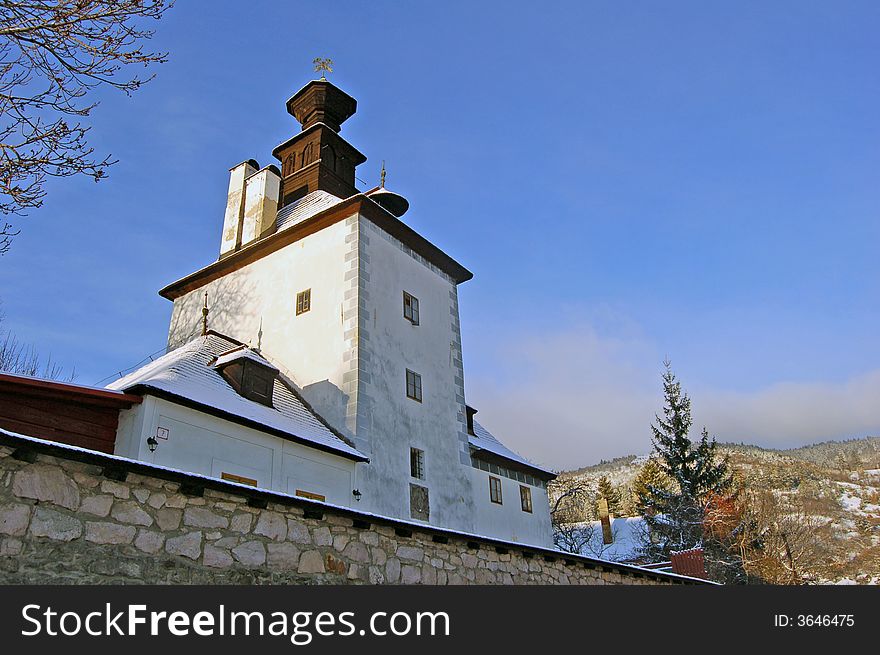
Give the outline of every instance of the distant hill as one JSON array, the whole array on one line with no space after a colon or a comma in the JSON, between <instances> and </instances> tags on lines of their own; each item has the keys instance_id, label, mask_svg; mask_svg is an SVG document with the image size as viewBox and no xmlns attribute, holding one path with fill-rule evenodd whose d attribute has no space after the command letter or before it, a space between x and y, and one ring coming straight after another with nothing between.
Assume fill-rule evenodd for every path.
<instances>
[{"instance_id":1,"label":"distant hill","mask_svg":"<svg viewBox=\"0 0 880 655\"><path fill-rule=\"evenodd\" d=\"M880 584L880 436L841 441L830 441L784 450L770 449L752 445L727 443L719 444L720 453L728 456L736 476L743 484L771 490L781 502L794 498L814 516L825 522L826 532L821 538L827 546L827 558L818 577L827 582ZM594 484L604 475L620 490L622 499L620 514L633 514L632 483L648 457L631 455L560 473L564 477L577 477ZM594 510L585 507L587 514Z\"/></svg>"},{"instance_id":2,"label":"distant hill","mask_svg":"<svg viewBox=\"0 0 880 655\"><path fill-rule=\"evenodd\" d=\"M786 456L810 462L821 466L832 467L837 466L842 462L851 463L854 468L860 466L871 468L877 468L880 464L880 437L868 437L843 441L829 441L807 446L781 451Z\"/></svg>"}]
</instances>

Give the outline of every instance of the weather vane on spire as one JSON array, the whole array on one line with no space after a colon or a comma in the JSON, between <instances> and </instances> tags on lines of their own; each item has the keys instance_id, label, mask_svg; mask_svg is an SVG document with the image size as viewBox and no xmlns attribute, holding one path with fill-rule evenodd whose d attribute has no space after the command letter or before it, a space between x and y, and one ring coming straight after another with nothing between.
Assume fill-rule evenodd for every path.
<instances>
[{"instance_id":1,"label":"weather vane on spire","mask_svg":"<svg viewBox=\"0 0 880 655\"><path fill-rule=\"evenodd\" d=\"M321 72L321 80L326 80L325 72L333 73L333 67L332 69L333 61L329 58L325 58L317 57L313 60L314 68L315 72Z\"/></svg>"}]
</instances>

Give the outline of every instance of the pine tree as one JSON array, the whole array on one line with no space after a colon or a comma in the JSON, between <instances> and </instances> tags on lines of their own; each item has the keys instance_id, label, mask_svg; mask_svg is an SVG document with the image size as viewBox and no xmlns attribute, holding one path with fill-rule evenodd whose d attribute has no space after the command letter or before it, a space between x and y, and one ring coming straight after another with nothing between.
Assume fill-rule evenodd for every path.
<instances>
[{"instance_id":1,"label":"pine tree","mask_svg":"<svg viewBox=\"0 0 880 655\"><path fill-rule=\"evenodd\" d=\"M650 513L650 508L641 504L641 498L650 498L651 494L649 489L651 486L668 491L672 490L671 481L661 469L656 457L651 456L642 467L632 484L632 490L633 504L635 509L638 514L643 515Z\"/></svg>"},{"instance_id":2,"label":"pine tree","mask_svg":"<svg viewBox=\"0 0 880 655\"><path fill-rule=\"evenodd\" d=\"M643 540L643 550L647 557L667 559L671 551L685 550L704 543L704 517L707 504L730 488L732 481L726 458L720 460L716 454L716 444L704 427L699 441L695 443L687 436L693 423L691 415L691 402L671 369L670 363L666 360L663 381L665 402L662 415L656 415L656 425L652 424L654 455L658 469L668 480L668 484L658 484L656 480L645 479L637 490L637 503L644 516L650 538Z\"/></svg>"},{"instance_id":3,"label":"pine tree","mask_svg":"<svg viewBox=\"0 0 880 655\"><path fill-rule=\"evenodd\" d=\"M607 476L603 475L598 479L598 497L603 498L607 501L609 512L614 515L619 515L621 508L621 496L620 492L613 484Z\"/></svg>"}]
</instances>

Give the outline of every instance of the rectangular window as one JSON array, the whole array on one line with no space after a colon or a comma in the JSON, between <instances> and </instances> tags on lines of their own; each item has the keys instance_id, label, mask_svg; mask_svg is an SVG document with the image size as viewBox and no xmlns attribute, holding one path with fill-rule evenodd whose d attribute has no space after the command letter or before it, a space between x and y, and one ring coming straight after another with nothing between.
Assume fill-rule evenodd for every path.
<instances>
[{"instance_id":1,"label":"rectangular window","mask_svg":"<svg viewBox=\"0 0 880 655\"><path fill-rule=\"evenodd\" d=\"M410 483L411 518L419 520L428 521L430 513L429 504L429 492L427 488Z\"/></svg>"},{"instance_id":2,"label":"rectangular window","mask_svg":"<svg viewBox=\"0 0 880 655\"><path fill-rule=\"evenodd\" d=\"M424 453L422 450L415 448L410 448L410 454L411 476L418 479L425 479L424 468Z\"/></svg>"},{"instance_id":3,"label":"rectangular window","mask_svg":"<svg viewBox=\"0 0 880 655\"><path fill-rule=\"evenodd\" d=\"M311 289L308 289L297 294L296 301L296 315L298 315L310 311L310 303Z\"/></svg>"},{"instance_id":4,"label":"rectangular window","mask_svg":"<svg viewBox=\"0 0 880 655\"><path fill-rule=\"evenodd\" d=\"M422 391L421 376L407 368L406 373L406 391L407 397L422 403Z\"/></svg>"},{"instance_id":5,"label":"rectangular window","mask_svg":"<svg viewBox=\"0 0 880 655\"><path fill-rule=\"evenodd\" d=\"M502 494L501 479L491 476L490 475L489 480L490 498L491 502L498 504L502 504Z\"/></svg>"},{"instance_id":6,"label":"rectangular window","mask_svg":"<svg viewBox=\"0 0 880 655\"><path fill-rule=\"evenodd\" d=\"M405 291L403 293L403 310L405 319L409 320L413 326L419 325L419 300Z\"/></svg>"},{"instance_id":7,"label":"rectangular window","mask_svg":"<svg viewBox=\"0 0 880 655\"><path fill-rule=\"evenodd\" d=\"M271 406L273 397L273 378L269 372L261 369L258 365L250 365L245 367L243 372L242 389L242 394L249 399Z\"/></svg>"},{"instance_id":8,"label":"rectangular window","mask_svg":"<svg viewBox=\"0 0 880 655\"><path fill-rule=\"evenodd\" d=\"M521 503L522 511L532 513L532 504L531 491L528 486L520 485Z\"/></svg>"}]
</instances>

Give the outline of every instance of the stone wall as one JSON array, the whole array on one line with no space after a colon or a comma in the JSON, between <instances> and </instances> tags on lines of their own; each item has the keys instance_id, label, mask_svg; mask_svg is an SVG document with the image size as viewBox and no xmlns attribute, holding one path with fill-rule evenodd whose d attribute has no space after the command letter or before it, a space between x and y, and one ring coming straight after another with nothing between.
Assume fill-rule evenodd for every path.
<instances>
[{"instance_id":1,"label":"stone wall","mask_svg":"<svg viewBox=\"0 0 880 655\"><path fill-rule=\"evenodd\" d=\"M695 582L688 579L613 564L396 521L182 473L174 473L127 460L0 433L0 583L224 583L319 584L323 583L418 584L663 584Z\"/></svg>"}]
</instances>

